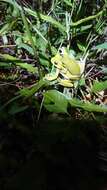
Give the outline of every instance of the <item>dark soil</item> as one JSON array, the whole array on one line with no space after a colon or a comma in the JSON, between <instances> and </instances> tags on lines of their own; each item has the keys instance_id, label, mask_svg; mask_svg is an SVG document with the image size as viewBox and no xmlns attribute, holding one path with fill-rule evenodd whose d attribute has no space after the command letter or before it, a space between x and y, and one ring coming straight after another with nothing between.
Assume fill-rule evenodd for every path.
<instances>
[{"instance_id":1,"label":"dark soil","mask_svg":"<svg viewBox=\"0 0 107 190\"><path fill-rule=\"evenodd\" d=\"M107 177L106 178L107 170L105 171L103 170L107 168L107 156L105 162L101 155L106 152L103 146L107 144L102 137L104 137L104 132L98 124L90 121L83 121L63 119L46 120L40 121L40 125L31 128L27 125L30 125L29 121L20 120L16 117L14 121L5 122L1 122L0 133L0 189L5 190L19 190L26 189L35 190L33 189L42 190L88 190L92 189L97 190L101 190L105 188Z\"/></svg>"}]
</instances>

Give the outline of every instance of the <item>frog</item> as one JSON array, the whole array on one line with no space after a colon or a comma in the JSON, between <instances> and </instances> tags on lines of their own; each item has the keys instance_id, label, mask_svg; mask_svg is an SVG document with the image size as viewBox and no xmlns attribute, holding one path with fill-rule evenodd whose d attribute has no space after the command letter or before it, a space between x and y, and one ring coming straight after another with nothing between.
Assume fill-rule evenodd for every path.
<instances>
[{"instance_id":1,"label":"frog","mask_svg":"<svg viewBox=\"0 0 107 190\"><path fill-rule=\"evenodd\" d=\"M59 50L54 57L51 58L51 62L54 68L55 68L55 72L52 72L46 75L45 78L46 79L50 81L52 81L57 80L58 84L59 84L66 87L72 87L74 86L74 82L79 80L81 77L84 71L85 65L85 60L77 60L73 55L68 53L66 48L64 47L60 48Z\"/></svg>"}]
</instances>

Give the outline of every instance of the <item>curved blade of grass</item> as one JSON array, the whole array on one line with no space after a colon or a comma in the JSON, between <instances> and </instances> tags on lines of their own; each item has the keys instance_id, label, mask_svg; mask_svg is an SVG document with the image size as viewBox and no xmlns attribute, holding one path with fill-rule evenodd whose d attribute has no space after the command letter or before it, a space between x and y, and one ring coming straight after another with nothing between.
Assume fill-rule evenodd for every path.
<instances>
[{"instance_id":1,"label":"curved blade of grass","mask_svg":"<svg viewBox=\"0 0 107 190\"><path fill-rule=\"evenodd\" d=\"M101 16L104 11L105 10L103 10L99 12L95 15L92 15L82 19L76 22L72 22L71 25L72 26L74 27L79 25L90 20L96 19L97 17Z\"/></svg>"}]
</instances>

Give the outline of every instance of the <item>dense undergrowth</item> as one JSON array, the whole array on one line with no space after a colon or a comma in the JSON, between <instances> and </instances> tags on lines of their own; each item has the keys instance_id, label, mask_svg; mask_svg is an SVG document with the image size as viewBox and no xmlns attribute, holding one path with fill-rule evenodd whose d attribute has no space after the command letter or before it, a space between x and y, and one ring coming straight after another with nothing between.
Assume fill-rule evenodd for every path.
<instances>
[{"instance_id":1,"label":"dense undergrowth","mask_svg":"<svg viewBox=\"0 0 107 190\"><path fill-rule=\"evenodd\" d=\"M34 1L33 4L24 1L2 0L0 6L1 15L0 28L0 92L1 96L0 105L1 103L0 114L1 118L12 115L32 109L35 110L36 120L40 119L41 115L49 114L49 112L53 112L61 114L65 114L65 117L70 117L86 119L99 117L99 114L95 114L95 112L102 112L102 116L107 113L106 100L106 91L107 83L106 76L107 70L106 66L107 50L107 37L106 33L107 27L106 28L107 21L106 12L107 4L106 0L100 2L92 1L91 3L87 1L42 1L38 2ZM62 65L58 64L61 62L57 59L55 64L51 61L62 47L66 48L68 53L66 55L62 55ZM81 73L78 69L78 73L77 73L77 62L84 66ZM73 67L71 61L75 63ZM56 75L57 69L59 74ZM75 77L76 73L79 77Z\"/></svg>"},{"instance_id":2,"label":"dense undergrowth","mask_svg":"<svg viewBox=\"0 0 107 190\"><path fill-rule=\"evenodd\" d=\"M10 189L19 190L23 189L52 190L72 190L91 189L102 190L103 176L101 171L107 171L106 141L107 101L107 12L107 0L98 1L92 0L71 0L42 0L38 1L34 0L0 0L0 189L8 190Z\"/></svg>"}]
</instances>

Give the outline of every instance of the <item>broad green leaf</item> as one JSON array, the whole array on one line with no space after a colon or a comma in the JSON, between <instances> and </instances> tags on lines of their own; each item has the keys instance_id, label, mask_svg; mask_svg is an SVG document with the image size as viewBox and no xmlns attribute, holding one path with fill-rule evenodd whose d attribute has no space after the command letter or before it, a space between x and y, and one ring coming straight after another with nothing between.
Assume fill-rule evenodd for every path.
<instances>
[{"instance_id":1,"label":"broad green leaf","mask_svg":"<svg viewBox=\"0 0 107 190\"><path fill-rule=\"evenodd\" d=\"M107 42L103 42L105 43L100 44L93 48L94 49L107 49Z\"/></svg>"},{"instance_id":2,"label":"broad green leaf","mask_svg":"<svg viewBox=\"0 0 107 190\"><path fill-rule=\"evenodd\" d=\"M48 45L46 41L45 41L40 37L38 37L36 41L37 48L39 49L39 52L43 53L43 51L45 55L47 58L46 51L47 45Z\"/></svg>"},{"instance_id":3,"label":"broad green leaf","mask_svg":"<svg viewBox=\"0 0 107 190\"><path fill-rule=\"evenodd\" d=\"M62 113L67 113L68 100L67 99L65 95L60 92L56 90L50 90L46 91L43 95L44 95L44 106L47 110L51 112Z\"/></svg>"},{"instance_id":4,"label":"broad green leaf","mask_svg":"<svg viewBox=\"0 0 107 190\"><path fill-rule=\"evenodd\" d=\"M82 108L83 109L90 112L107 112L107 106L105 105L106 106L97 105L93 103L89 103L89 102L86 103L77 99L69 99L69 103L70 103L72 107Z\"/></svg>"},{"instance_id":5,"label":"broad green leaf","mask_svg":"<svg viewBox=\"0 0 107 190\"><path fill-rule=\"evenodd\" d=\"M107 79L106 81L102 81L102 82L95 81L91 89L92 92L96 93L104 90L107 89Z\"/></svg>"}]
</instances>

